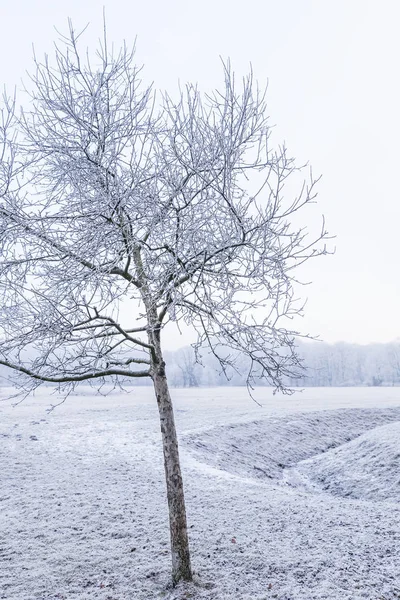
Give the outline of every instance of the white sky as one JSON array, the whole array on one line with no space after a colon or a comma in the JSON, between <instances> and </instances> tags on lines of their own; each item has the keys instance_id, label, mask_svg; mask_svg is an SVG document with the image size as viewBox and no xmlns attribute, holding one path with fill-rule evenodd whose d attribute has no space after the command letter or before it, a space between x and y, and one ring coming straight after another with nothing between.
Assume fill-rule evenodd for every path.
<instances>
[{"instance_id":1,"label":"white sky","mask_svg":"<svg viewBox=\"0 0 400 600\"><path fill-rule=\"evenodd\" d=\"M52 0L0 0L0 19L2 26L0 41L0 81L12 89L32 65L32 42L38 54L49 50L57 35L53 27L64 30L69 15L78 29L91 22L85 41L93 46L101 33L103 4L106 8L109 39L118 44L124 39L130 44L137 36L137 61L145 64L144 77L158 88L176 90L178 80L198 82L201 88L219 86L221 81L220 56L231 58L234 69L240 75L246 72L251 61L256 76L262 84L269 80L268 105L272 123L276 123L275 139L286 141L290 152L302 162L309 159L315 173L324 174L319 189L319 203L310 218L314 224L321 213L325 215L329 232L336 234L336 254L308 265L305 276L314 283L303 290L309 301L300 328L330 342L341 340L363 343L389 341L400 336L400 235L399 152L400 124L399 34L400 4L397 0L246 0L203 0L196 3L182 0L151 0L146 3L132 0L71 0L65 3ZM190 339L186 335L169 340L171 349L182 345Z\"/></svg>"}]
</instances>

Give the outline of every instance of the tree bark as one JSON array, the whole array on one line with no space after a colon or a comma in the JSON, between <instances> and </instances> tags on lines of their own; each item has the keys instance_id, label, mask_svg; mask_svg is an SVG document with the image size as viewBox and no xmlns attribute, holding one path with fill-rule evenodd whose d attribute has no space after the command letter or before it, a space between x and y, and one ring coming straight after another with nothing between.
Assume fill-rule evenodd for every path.
<instances>
[{"instance_id":1,"label":"tree bark","mask_svg":"<svg viewBox=\"0 0 400 600\"><path fill-rule=\"evenodd\" d=\"M139 249L138 249L135 256L135 262L142 289L142 295L146 310L149 327L148 332L148 338L151 348L151 372L159 413L162 438L165 474L169 515L171 552L172 562L172 581L175 586L180 580L192 581L192 576L184 495L177 436L172 401L170 396L161 347L161 329L157 313L148 288Z\"/></svg>"},{"instance_id":2,"label":"tree bark","mask_svg":"<svg viewBox=\"0 0 400 600\"><path fill-rule=\"evenodd\" d=\"M163 448L169 515L172 562L172 577L174 585L181 580L191 581L192 579L185 504L182 476L181 472L177 437L172 404L165 372L165 363L159 355L160 360L154 369L153 378L154 387L159 411Z\"/></svg>"}]
</instances>

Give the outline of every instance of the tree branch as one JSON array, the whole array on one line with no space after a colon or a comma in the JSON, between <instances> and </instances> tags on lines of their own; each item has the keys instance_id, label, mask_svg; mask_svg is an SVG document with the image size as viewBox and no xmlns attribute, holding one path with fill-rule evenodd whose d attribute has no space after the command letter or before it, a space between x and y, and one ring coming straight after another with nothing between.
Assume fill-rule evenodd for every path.
<instances>
[{"instance_id":1,"label":"tree branch","mask_svg":"<svg viewBox=\"0 0 400 600\"><path fill-rule=\"evenodd\" d=\"M137 372L115 369L108 369L103 371L88 373L76 376L65 376L53 377L42 375L24 367L21 365L17 365L0 359L0 364L14 370L22 373L34 379L45 382L56 383L79 382L110 376L135 377L151 377L150 371L135 371Z\"/></svg>"}]
</instances>

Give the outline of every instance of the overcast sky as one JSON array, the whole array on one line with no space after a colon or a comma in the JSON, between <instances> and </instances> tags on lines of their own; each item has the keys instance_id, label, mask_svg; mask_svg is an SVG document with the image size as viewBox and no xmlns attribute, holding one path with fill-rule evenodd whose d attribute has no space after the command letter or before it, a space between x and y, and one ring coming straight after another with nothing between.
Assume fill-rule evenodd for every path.
<instances>
[{"instance_id":1,"label":"overcast sky","mask_svg":"<svg viewBox=\"0 0 400 600\"><path fill-rule=\"evenodd\" d=\"M274 138L286 142L291 154L303 162L309 159L315 173L324 174L319 189L319 203L308 217L314 225L321 214L325 215L328 231L336 235L334 256L320 259L308 265L305 277L314 283L303 290L308 299L305 317L299 325L303 331L318 335L326 341L383 342L400 337L400 196L399 192L400 138L399 26L400 4L397 0L249 0L245 1L205 0L197 2L171 0L142 2L131 0L71 0L65 3L52 0L0 0L2 30L0 38L0 81L9 87L19 86L26 70L32 67L32 42L39 54L50 49L57 36L53 26L65 31L66 18L71 16L77 29L91 22L85 40L89 46L95 44L101 32L103 4L106 9L109 37L117 46L124 38L130 45L137 37L137 61L145 66L144 77L158 88L175 91L179 80L196 82L203 88L219 86L222 80L219 56L230 58L235 71L244 75L251 61L257 79L263 84L269 82L268 103L271 122L276 124ZM182 345L190 338L183 336L170 342L170 348Z\"/></svg>"}]
</instances>

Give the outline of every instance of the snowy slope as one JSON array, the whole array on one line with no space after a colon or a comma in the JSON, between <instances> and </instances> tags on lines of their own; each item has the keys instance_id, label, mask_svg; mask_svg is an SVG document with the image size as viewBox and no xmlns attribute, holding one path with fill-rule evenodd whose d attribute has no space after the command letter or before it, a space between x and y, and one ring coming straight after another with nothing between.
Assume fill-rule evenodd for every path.
<instances>
[{"instance_id":1,"label":"snowy slope","mask_svg":"<svg viewBox=\"0 0 400 600\"><path fill-rule=\"evenodd\" d=\"M246 423L229 424L184 436L183 441L191 453L200 461L228 472L248 477L278 479L282 476L283 469L294 465L307 458L321 453L352 440L366 431L394 421L400 421L400 409L389 408L378 411L371 409L346 409L339 411L312 412L304 414L297 414L286 417L277 417Z\"/></svg>"},{"instance_id":2,"label":"snowy slope","mask_svg":"<svg viewBox=\"0 0 400 600\"><path fill-rule=\"evenodd\" d=\"M367 500L400 502L400 420L390 425L379 427L336 449L304 461L297 465L295 470L299 476L313 484L316 490L323 490L337 496Z\"/></svg>"}]
</instances>

